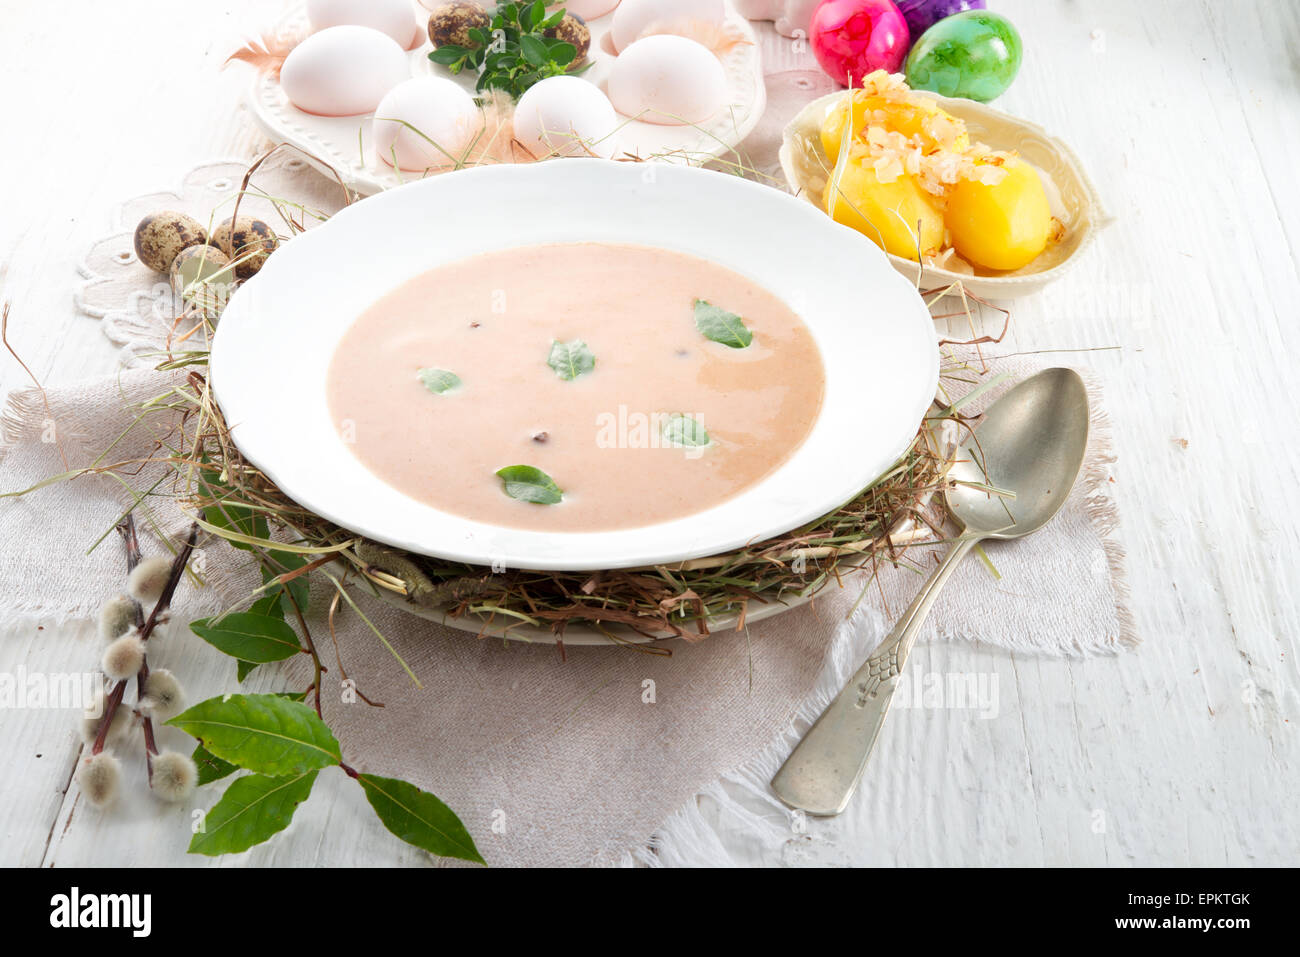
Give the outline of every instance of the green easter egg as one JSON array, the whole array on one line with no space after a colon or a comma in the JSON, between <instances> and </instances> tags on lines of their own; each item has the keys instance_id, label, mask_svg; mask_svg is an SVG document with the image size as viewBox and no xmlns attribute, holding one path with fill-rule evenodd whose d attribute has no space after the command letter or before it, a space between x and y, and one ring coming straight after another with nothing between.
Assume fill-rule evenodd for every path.
<instances>
[{"instance_id":1,"label":"green easter egg","mask_svg":"<svg viewBox=\"0 0 1300 957\"><path fill-rule=\"evenodd\" d=\"M942 19L926 30L912 48L905 64L906 79L911 89L931 91L946 96L989 102L1004 93L1014 80L1022 60L1022 40L1011 21L996 13L982 10L971 10Z\"/></svg>"}]
</instances>

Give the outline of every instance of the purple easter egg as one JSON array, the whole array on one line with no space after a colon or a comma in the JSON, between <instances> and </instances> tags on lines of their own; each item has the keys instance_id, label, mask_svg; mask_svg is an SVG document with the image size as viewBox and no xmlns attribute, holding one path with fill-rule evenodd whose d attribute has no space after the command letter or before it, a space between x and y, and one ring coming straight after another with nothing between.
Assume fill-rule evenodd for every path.
<instances>
[{"instance_id":1,"label":"purple easter egg","mask_svg":"<svg viewBox=\"0 0 1300 957\"><path fill-rule=\"evenodd\" d=\"M910 36L916 41L932 25L942 19L961 12L976 9L985 9L986 5L984 0L896 0L896 5L903 14L908 24Z\"/></svg>"}]
</instances>

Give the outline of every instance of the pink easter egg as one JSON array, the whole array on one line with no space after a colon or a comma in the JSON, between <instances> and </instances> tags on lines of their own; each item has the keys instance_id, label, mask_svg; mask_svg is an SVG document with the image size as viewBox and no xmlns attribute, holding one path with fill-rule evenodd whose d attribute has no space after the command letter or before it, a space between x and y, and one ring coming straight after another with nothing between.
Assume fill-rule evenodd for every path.
<instances>
[{"instance_id":1,"label":"pink easter egg","mask_svg":"<svg viewBox=\"0 0 1300 957\"><path fill-rule=\"evenodd\" d=\"M910 37L906 19L892 0L824 0L813 12L809 32L812 49L823 70L833 79L842 84L857 86L867 74L879 69L893 73L899 71L910 45Z\"/></svg>"}]
</instances>

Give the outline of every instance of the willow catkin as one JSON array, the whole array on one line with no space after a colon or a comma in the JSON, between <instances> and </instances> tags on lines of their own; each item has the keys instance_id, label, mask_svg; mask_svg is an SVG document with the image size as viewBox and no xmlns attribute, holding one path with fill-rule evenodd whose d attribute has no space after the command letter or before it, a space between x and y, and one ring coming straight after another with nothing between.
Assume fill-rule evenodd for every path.
<instances>
[{"instance_id":1,"label":"willow catkin","mask_svg":"<svg viewBox=\"0 0 1300 957\"><path fill-rule=\"evenodd\" d=\"M119 596L108 600L101 608L99 618L99 633L104 642L110 642L129 631L133 624L135 616L135 607L132 601L124 597Z\"/></svg>"},{"instance_id":2,"label":"willow catkin","mask_svg":"<svg viewBox=\"0 0 1300 957\"><path fill-rule=\"evenodd\" d=\"M197 782L198 771L191 757L171 750L165 751L153 758L150 784L155 793L165 801L176 802L186 799L193 790Z\"/></svg>"},{"instance_id":3,"label":"willow catkin","mask_svg":"<svg viewBox=\"0 0 1300 957\"><path fill-rule=\"evenodd\" d=\"M128 679L139 672L145 660L145 646L138 633L133 630L114 640L105 650L101 663L103 671L108 678L119 681Z\"/></svg>"},{"instance_id":4,"label":"willow catkin","mask_svg":"<svg viewBox=\"0 0 1300 957\"><path fill-rule=\"evenodd\" d=\"M78 782L88 801L94 806L103 807L113 802L117 795L121 777L120 762L110 753L106 751L94 755L84 763L78 777Z\"/></svg>"},{"instance_id":5,"label":"willow catkin","mask_svg":"<svg viewBox=\"0 0 1300 957\"><path fill-rule=\"evenodd\" d=\"M171 573L171 560L161 556L155 556L141 561L127 578L128 593L135 599L147 607L155 605L161 596Z\"/></svg>"},{"instance_id":6,"label":"willow catkin","mask_svg":"<svg viewBox=\"0 0 1300 957\"><path fill-rule=\"evenodd\" d=\"M166 669L151 670L144 684L144 695L140 702L142 707L154 718L160 721L165 721L181 712L184 699L183 688L172 672Z\"/></svg>"}]
</instances>

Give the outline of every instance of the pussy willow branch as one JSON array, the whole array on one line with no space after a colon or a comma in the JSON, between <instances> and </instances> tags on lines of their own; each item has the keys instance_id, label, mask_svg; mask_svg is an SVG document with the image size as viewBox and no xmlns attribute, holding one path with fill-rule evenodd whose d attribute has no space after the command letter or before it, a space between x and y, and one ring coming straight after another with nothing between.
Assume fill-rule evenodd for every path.
<instances>
[{"instance_id":1,"label":"pussy willow branch","mask_svg":"<svg viewBox=\"0 0 1300 957\"><path fill-rule=\"evenodd\" d=\"M136 687L137 691L136 710L141 717L146 753L147 772L151 781L153 768L152 759L158 752L152 717L144 713L143 702L149 672L147 653L142 660L141 667L136 677ZM117 526L117 530L122 537L127 557L128 575L137 567L142 558L133 513L128 513ZM142 631L145 623L143 609L140 603L132 598L131 603L133 608L136 627Z\"/></svg>"},{"instance_id":2,"label":"pussy willow branch","mask_svg":"<svg viewBox=\"0 0 1300 957\"><path fill-rule=\"evenodd\" d=\"M197 524L192 524L186 542L173 561L167 582L157 602L139 630L142 643L147 641L167 611L197 540L199 528ZM124 695L128 679L123 679L115 684L106 699L106 706L92 750L92 755L103 752L109 729ZM133 547L130 543L135 534L133 521L129 528L129 535L123 533L127 540L128 564L132 568L132 550L138 556L138 539ZM151 755L157 753L150 723L146 730L146 751L151 769ZM147 662L136 677L138 689L142 691L147 675Z\"/></svg>"}]
</instances>

